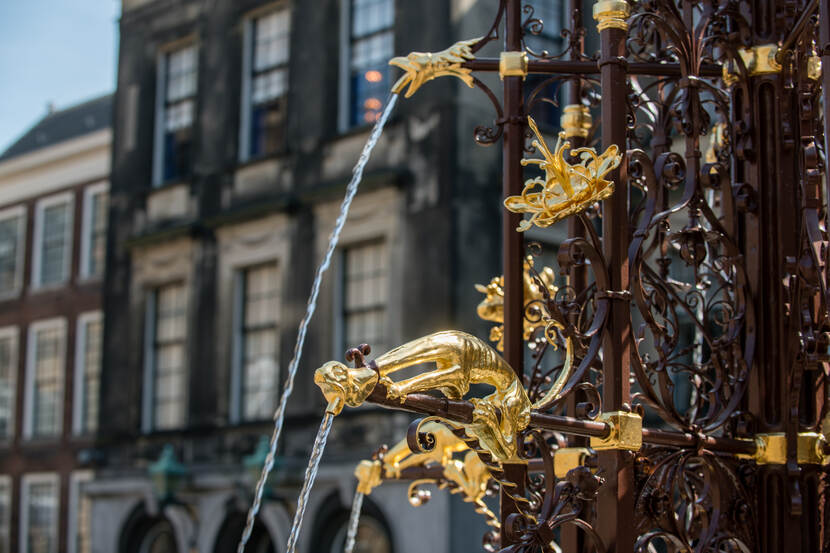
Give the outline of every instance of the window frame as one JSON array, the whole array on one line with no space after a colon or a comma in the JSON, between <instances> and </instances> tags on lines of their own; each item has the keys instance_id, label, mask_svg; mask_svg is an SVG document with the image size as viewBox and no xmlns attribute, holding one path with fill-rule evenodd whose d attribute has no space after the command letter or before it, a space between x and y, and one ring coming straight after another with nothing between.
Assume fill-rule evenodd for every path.
<instances>
[{"instance_id":1,"label":"window frame","mask_svg":"<svg viewBox=\"0 0 830 553\"><path fill-rule=\"evenodd\" d=\"M12 392L12 398L10 408L9 428L10 428L9 434L6 438L0 437L0 444L8 444L12 442L17 435L16 428L17 419L16 414L18 403L17 385L20 355L20 334L19 329L16 325L11 325L0 328L0 339L11 338L13 344L12 349L10 373L10 377Z\"/></svg>"},{"instance_id":2,"label":"window frame","mask_svg":"<svg viewBox=\"0 0 830 553\"><path fill-rule=\"evenodd\" d=\"M59 547L58 541L60 533L60 506L61 496L60 475L54 472L25 473L21 479L20 509L19 520L20 518L19 539L20 543L18 548L21 553L29 553L28 540L29 513L30 489L32 485L47 483L53 485L56 491L56 496L57 502L55 512L55 524L53 528L52 535L53 543L55 543L55 550L58 551Z\"/></svg>"},{"instance_id":3,"label":"window frame","mask_svg":"<svg viewBox=\"0 0 830 553\"><path fill-rule=\"evenodd\" d=\"M383 303L384 319L384 325L388 330L391 298L391 280L390 276L391 266L391 254L390 245L386 235L382 235L344 244L338 248L337 273L334 302L333 304L335 316L334 335L334 354L336 358L342 356L347 348L355 347L359 344L347 344L348 328L347 319L349 312L347 308L348 264L347 259L348 251L370 246L382 245L386 257L384 282L386 298ZM376 356L384 352L377 350L378 344L369 344ZM363 310L370 311L379 308L379 305ZM389 341L391 337L388 332L384 340ZM389 346L392 344L380 344L384 346Z\"/></svg>"},{"instance_id":4,"label":"window frame","mask_svg":"<svg viewBox=\"0 0 830 553\"><path fill-rule=\"evenodd\" d=\"M251 114L254 104L252 100L253 87L256 28L257 20L281 11L286 11L289 19L288 40L288 54L284 62L269 68L265 71L280 69L285 71L288 85L284 94L277 98L282 98L286 103L286 119L283 123L287 126L288 103L291 80L291 40L293 29L292 11L290 3L281 2L274 5L269 5L248 13L243 19L243 42L242 46L240 120L237 158L240 163L245 163L271 157L278 154L280 150L270 153L255 155L251 155L251 131L252 119Z\"/></svg>"},{"instance_id":5,"label":"window frame","mask_svg":"<svg viewBox=\"0 0 830 553\"><path fill-rule=\"evenodd\" d=\"M195 132L193 132L199 111L200 69L200 52L199 43L194 34L161 47L156 54L156 82L154 116L152 172L151 181L153 190L188 179L190 175L171 179L164 179L165 154L164 139L166 133L165 122L167 103L168 60L172 53L192 47L195 53L196 88L192 96L194 113L191 125L192 132L191 141L194 140Z\"/></svg>"},{"instance_id":6,"label":"window frame","mask_svg":"<svg viewBox=\"0 0 830 553\"><path fill-rule=\"evenodd\" d=\"M81 313L78 317L76 323L73 395L73 411L72 432L74 436L89 436L96 431L87 431L85 427L86 387L86 353L85 346L88 333L87 324L92 323L103 323L103 313L99 310ZM101 367L99 367L99 384L100 386ZM103 346L103 339L101 339L101 346ZM103 338L103 325L101 330Z\"/></svg>"},{"instance_id":7,"label":"window frame","mask_svg":"<svg viewBox=\"0 0 830 553\"><path fill-rule=\"evenodd\" d=\"M269 266L273 266L277 275L277 281L275 285L277 320L272 324L276 335L277 355L276 363L280 372L276 378L275 391L278 395L281 391L281 367L279 367L280 325L279 315L282 307L281 296L282 285L281 274L281 266L278 259L271 259L238 267L234 270L233 295L233 332L231 374L230 423L237 424L260 422L268 419L249 419L245 417L245 399L244 395L245 361L246 350L245 341L247 328L245 324L247 283L246 278L249 271Z\"/></svg>"},{"instance_id":8,"label":"window frame","mask_svg":"<svg viewBox=\"0 0 830 553\"><path fill-rule=\"evenodd\" d=\"M370 123L361 122L351 125L351 112L353 99L351 90L352 58L353 44L355 40L362 39L388 31L392 33L393 53L395 52L395 44L397 36L396 30L396 23L398 11L397 2L393 0L389 0L393 6L393 15L391 25L355 39L352 32L353 6L355 0L340 0L340 51L338 101L338 129L341 134L353 130L368 127Z\"/></svg>"},{"instance_id":9,"label":"window frame","mask_svg":"<svg viewBox=\"0 0 830 553\"><path fill-rule=\"evenodd\" d=\"M63 434L64 422L63 413L66 389L67 318L61 317L37 320L29 325L27 334L24 403L23 438L27 440L60 440ZM57 420L58 432L52 435L44 436L34 434L34 424L35 420L34 403L36 372L35 362L36 358L37 333L43 330L51 330L59 329L62 334L61 347L58 354L60 364L59 377L60 386L59 403L57 410Z\"/></svg>"},{"instance_id":10,"label":"window frame","mask_svg":"<svg viewBox=\"0 0 830 553\"><path fill-rule=\"evenodd\" d=\"M74 233L74 212L75 194L71 190L61 193L49 196L38 200L35 207L35 218L32 254L31 282L34 289L52 289L64 286L72 279L72 264ZM66 204L67 208L66 237L66 246L64 252L63 269L64 273L61 281L43 284L41 278L44 230L44 213L46 209L60 204Z\"/></svg>"},{"instance_id":11,"label":"window frame","mask_svg":"<svg viewBox=\"0 0 830 553\"><path fill-rule=\"evenodd\" d=\"M109 205L105 213L104 247L104 258L99 273L93 275L89 271L89 263L92 252L92 234L94 230L92 226L93 212L92 214L93 200L94 196L102 194L106 195L108 204L109 183L104 181L85 187L83 197L83 205L81 238L80 265L78 273L81 279L88 280L98 280L102 279L105 271L106 259L106 232L108 225L108 221Z\"/></svg>"},{"instance_id":12,"label":"window frame","mask_svg":"<svg viewBox=\"0 0 830 553\"><path fill-rule=\"evenodd\" d=\"M94 477L94 471L90 470L77 470L70 473L69 498L67 521L67 553L87 553L77 549L78 521L80 512L81 490L81 486L85 483L92 481Z\"/></svg>"},{"instance_id":13,"label":"window frame","mask_svg":"<svg viewBox=\"0 0 830 553\"><path fill-rule=\"evenodd\" d=\"M0 299L7 299L19 296L23 288L25 256L27 233L27 209L25 205L18 205L0 210L0 222L12 219L19 217L17 253L15 263L15 267L14 284L11 290L5 291L0 290Z\"/></svg>"},{"instance_id":14,"label":"window frame","mask_svg":"<svg viewBox=\"0 0 830 553\"><path fill-rule=\"evenodd\" d=\"M142 432L146 433L161 432L174 432L179 431L188 425L189 411L189 395L190 371L188 349L190 325L189 316L189 287L187 281L181 280L175 280L156 284L146 292L144 312L144 336L143 347L144 359L142 399ZM157 348L158 298L160 290L171 286L181 286L184 294L184 335L182 339L183 354L184 390L182 399L183 419L180 426L159 429L156 418L156 395L155 391L157 366Z\"/></svg>"}]
</instances>

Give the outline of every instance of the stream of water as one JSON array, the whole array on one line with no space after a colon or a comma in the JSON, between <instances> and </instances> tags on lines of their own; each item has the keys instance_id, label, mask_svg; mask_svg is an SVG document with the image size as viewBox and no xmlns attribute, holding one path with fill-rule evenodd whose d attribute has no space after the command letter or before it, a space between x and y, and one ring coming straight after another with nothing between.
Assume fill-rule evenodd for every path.
<instances>
[{"instance_id":1,"label":"stream of water","mask_svg":"<svg viewBox=\"0 0 830 553\"><path fill-rule=\"evenodd\" d=\"M301 359L308 326L316 309L319 292L323 276L329 267L343 227L346 221L351 204L357 192L366 165L398 98L398 94L392 94L387 101L386 106L380 117L376 122L369 138L353 170L334 228L329 237L328 246L322 261L317 269L304 316L300 323L292 359L288 368L288 373L279 405L274 416L275 423L270 442L270 449L257 484L252 505L248 513L246 524L237 549L237 553L243 553L246 545L252 533L256 517L261 507L262 499L268 477L273 468L277 449L284 421L285 408L293 390L295 377Z\"/></svg>"},{"instance_id":2,"label":"stream of water","mask_svg":"<svg viewBox=\"0 0 830 553\"><path fill-rule=\"evenodd\" d=\"M353 500L344 550L344 553L353 553L360 517L364 494L356 490Z\"/></svg>"},{"instance_id":3,"label":"stream of water","mask_svg":"<svg viewBox=\"0 0 830 553\"><path fill-rule=\"evenodd\" d=\"M302 526L310 492L313 486L319 467L320 462L332 424L335 415L327 411L322 421L310 455L308 466L305 473L304 483L299 496L296 510L289 536L286 548L286 553L295 553L296 545Z\"/></svg>"}]
</instances>

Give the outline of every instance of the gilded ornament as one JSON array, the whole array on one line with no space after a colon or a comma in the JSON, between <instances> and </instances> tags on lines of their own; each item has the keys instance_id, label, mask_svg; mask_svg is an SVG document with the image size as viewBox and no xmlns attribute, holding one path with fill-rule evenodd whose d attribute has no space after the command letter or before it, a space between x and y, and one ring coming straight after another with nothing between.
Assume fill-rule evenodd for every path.
<instances>
[{"instance_id":1,"label":"gilded ornament","mask_svg":"<svg viewBox=\"0 0 830 553\"><path fill-rule=\"evenodd\" d=\"M626 31L628 28L627 19L630 13L630 8L628 2L624 0L602 0L594 4L593 9L593 16L597 23L597 27L598 31L614 28Z\"/></svg>"},{"instance_id":2,"label":"gilded ornament","mask_svg":"<svg viewBox=\"0 0 830 553\"><path fill-rule=\"evenodd\" d=\"M411 97L422 85L431 80L443 76L453 76L459 78L468 86L472 88L474 81L471 69L462 67L463 62L475 59L471 47L481 40L477 38L472 40L461 41L442 51L434 53L424 52L413 52L404 57L393 57L388 64L401 68L405 72L392 87L392 93L400 94L408 84L409 86L405 94L406 99Z\"/></svg>"},{"instance_id":3,"label":"gilded ornament","mask_svg":"<svg viewBox=\"0 0 830 553\"><path fill-rule=\"evenodd\" d=\"M462 452L470 448L446 426L438 422L430 421L422 425L421 431L430 434L435 441L433 445L428 451L413 453L408 444L406 439L402 440L386 452L383 456L383 465L385 478L399 478L404 469L414 466L421 466L431 463L437 463L445 467L452 460L455 453Z\"/></svg>"},{"instance_id":4,"label":"gilded ornament","mask_svg":"<svg viewBox=\"0 0 830 553\"><path fill-rule=\"evenodd\" d=\"M534 224L540 227L547 227L562 219L585 210L593 204L610 196L615 188L613 182L603 178L611 171L619 166L622 158L616 145L611 145L599 156L593 148L579 148L572 150L563 132L560 132L554 152L550 152L533 119L528 116L528 123L537 138L531 144L543 154L543 159L521 159L522 165L538 165L545 173L545 178L528 179L520 196L509 196L504 202L506 209L516 213L531 213L530 219L521 221L517 230L521 232L530 229ZM571 164L566 160L566 150L570 151L567 156L576 157L580 160Z\"/></svg>"},{"instance_id":5,"label":"gilded ornament","mask_svg":"<svg viewBox=\"0 0 830 553\"><path fill-rule=\"evenodd\" d=\"M473 451L445 425L434 421L428 421L421 426L420 430L431 435L434 440L431 449L421 452L412 452L405 438L385 452L379 460L363 460L357 466L354 473L358 481L357 491L368 496L385 479L400 479L404 470L411 467L425 467L436 464L443 467L443 481L433 482L426 479L416 480L410 487L409 497L412 504L418 506L423 503L423 497L414 488L423 483L435 483L440 487L446 487L447 481L455 484L451 492L464 494L464 501L475 504L478 512L486 516L488 524L498 526L497 518L483 501L491 475L489 469ZM462 459L455 458L455 455L466 452Z\"/></svg>"},{"instance_id":6,"label":"gilded ornament","mask_svg":"<svg viewBox=\"0 0 830 553\"><path fill-rule=\"evenodd\" d=\"M525 317L523 323L523 340L528 341L538 329L543 328L545 337L554 350L558 348L558 344L555 340L555 330L564 330L564 326L549 315L545 309L544 292L531 272L534 264L532 256L527 256L523 265L523 278L524 300L526 304L532 304L534 308L542 310L537 317ZM476 290L486 295L477 307L477 314L484 320L501 323L491 328L489 339L496 344L497 351L503 351L504 325L503 327L504 279L502 275L493 278L487 286L476 284ZM565 358L562 370L543 398L535 405L543 405L555 398L563 388L571 374L574 356L572 338L565 336ZM549 297L555 296L559 289L554 284L556 276L551 268L545 267L537 274Z\"/></svg>"},{"instance_id":7,"label":"gilded ornament","mask_svg":"<svg viewBox=\"0 0 830 553\"><path fill-rule=\"evenodd\" d=\"M592 118L588 107L581 104L572 104L564 107L560 122L562 128L566 139L575 138L587 138L592 127Z\"/></svg>"},{"instance_id":8,"label":"gilded ornament","mask_svg":"<svg viewBox=\"0 0 830 553\"><path fill-rule=\"evenodd\" d=\"M498 343L496 347L498 351L503 351L504 281L503 275L493 278L488 285L475 284L476 290L486 295L477 307L477 315L484 320L500 323L491 329L490 340ZM532 302L536 306L542 307L543 291L532 276L533 261L532 256L528 256L523 263L523 278L524 300L526 304ZM549 296L554 297L558 290L554 283L556 277L552 269L545 267L538 274ZM538 320L524 320L523 337L525 341L529 340L535 331L546 326L544 319L545 314L541 314Z\"/></svg>"}]
</instances>

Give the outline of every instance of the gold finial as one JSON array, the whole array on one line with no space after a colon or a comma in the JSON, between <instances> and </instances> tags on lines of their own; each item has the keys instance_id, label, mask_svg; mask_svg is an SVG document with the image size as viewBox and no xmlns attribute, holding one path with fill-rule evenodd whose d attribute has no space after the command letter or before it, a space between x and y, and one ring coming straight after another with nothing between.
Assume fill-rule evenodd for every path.
<instances>
[{"instance_id":1,"label":"gold finial","mask_svg":"<svg viewBox=\"0 0 830 553\"><path fill-rule=\"evenodd\" d=\"M562 128L566 139L577 137L580 138L587 138L592 126L592 118L588 107L581 104L572 104L564 107L560 122Z\"/></svg>"},{"instance_id":2,"label":"gold finial","mask_svg":"<svg viewBox=\"0 0 830 553\"><path fill-rule=\"evenodd\" d=\"M406 99L410 97L425 83L440 76L453 76L459 78L472 89L473 83L472 70L461 66L463 62L475 59L471 47L482 39L477 38L472 40L461 41L442 51L436 53L420 52L413 52L404 57L395 57L389 61L389 64L403 69L405 72L392 87L392 92L398 94L409 84L409 87L405 94Z\"/></svg>"},{"instance_id":3,"label":"gold finial","mask_svg":"<svg viewBox=\"0 0 830 553\"><path fill-rule=\"evenodd\" d=\"M520 196L510 196L504 200L505 207L510 211L517 213L531 213L530 219L521 221L517 230L521 232L528 230L535 224L540 227L547 227L564 218L582 211L611 195L614 189L613 182L605 179L606 175L620 164L622 158L616 145L611 145L599 156L593 148L578 148L570 151L570 156L577 157L579 161L572 164L565 160L565 151L570 149L570 143L566 141L564 133L560 132L554 152L550 152L533 119L528 116L528 122L537 139L532 142L533 146L541 151L544 159L522 159L521 164L526 165L535 164L545 171L545 178L528 179Z\"/></svg>"},{"instance_id":4,"label":"gold finial","mask_svg":"<svg viewBox=\"0 0 830 553\"><path fill-rule=\"evenodd\" d=\"M613 28L620 29L626 31L628 28L627 19L630 13L630 7L626 0L602 0L593 5L593 17L598 22L597 27L598 31Z\"/></svg>"}]
</instances>

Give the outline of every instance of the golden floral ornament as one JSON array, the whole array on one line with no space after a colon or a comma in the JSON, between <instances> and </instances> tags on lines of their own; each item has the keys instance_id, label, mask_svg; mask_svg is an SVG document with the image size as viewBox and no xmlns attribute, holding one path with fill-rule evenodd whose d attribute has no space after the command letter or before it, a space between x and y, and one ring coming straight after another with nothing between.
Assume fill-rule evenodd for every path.
<instances>
[{"instance_id":1,"label":"golden floral ornament","mask_svg":"<svg viewBox=\"0 0 830 553\"><path fill-rule=\"evenodd\" d=\"M622 158L616 145L611 145L599 156L593 148L570 149L570 142L565 139L564 133L560 132L554 152L549 149L533 119L528 116L528 123L537 138L531 144L543 154L543 159L521 159L522 165L538 165L545 173L545 178L537 177L526 181L521 195L507 197L504 201L505 206L510 212L531 214L531 218L521 221L517 230L523 232L534 226L547 227L562 219L583 211L595 203L609 197L614 191L614 182L604 179L606 175L619 166ZM566 157L577 158L575 163L568 162Z\"/></svg>"}]
</instances>

